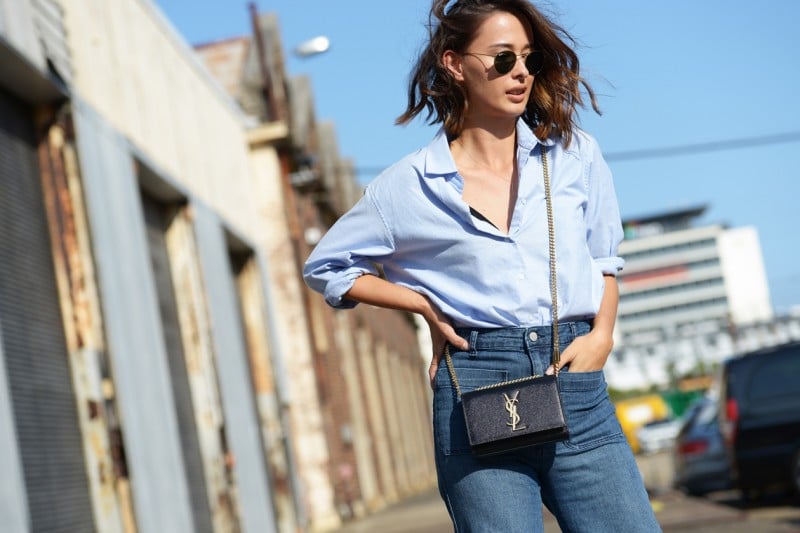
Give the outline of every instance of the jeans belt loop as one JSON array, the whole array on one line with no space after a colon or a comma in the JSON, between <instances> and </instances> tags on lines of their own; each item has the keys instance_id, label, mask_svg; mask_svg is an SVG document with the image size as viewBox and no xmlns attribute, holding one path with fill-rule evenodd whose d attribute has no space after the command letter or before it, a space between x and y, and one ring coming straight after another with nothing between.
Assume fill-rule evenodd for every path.
<instances>
[{"instance_id":1,"label":"jeans belt loop","mask_svg":"<svg viewBox=\"0 0 800 533\"><path fill-rule=\"evenodd\" d=\"M478 354L477 346L478 330L470 330L469 347L469 359L476 359Z\"/></svg>"}]
</instances>

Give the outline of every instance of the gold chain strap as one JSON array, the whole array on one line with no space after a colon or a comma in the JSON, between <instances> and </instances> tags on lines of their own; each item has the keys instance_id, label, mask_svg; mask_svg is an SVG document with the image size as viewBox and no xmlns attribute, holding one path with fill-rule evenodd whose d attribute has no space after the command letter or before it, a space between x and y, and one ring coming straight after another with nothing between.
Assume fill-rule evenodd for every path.
<instances>
[{"instance_id":1,"label":"gold chain strap","mask_svg":"<svg viewBox=\"0 0 800 533\"><path fill-rule=\"evenodd\" d=\"M456 376L451 357L448 345L446 343L445 348L445 354L446 362L451 379L456 389L457 397L460 398L461 394L460 386Z\"/></svg>"},{"instance_id":2,"label":"gold chain strap","mask_svg":"<svg viewBox=\"0 0 800 533\"><path fill-rule=\"evenodd\" d=\"M543 176L547 211L549 250L551 299L552 303L551 309L553 328L553 344L552 363L554 367L555 376L558 376L560 363L560 347L558 329L557 283L556 264L556 253L554 223L554 219L550 183L550 178L548 161L546 153L546 147L541 145L542 154Z\"/></svg>"},{"instance_id":3,"label":"gold chain strap","mask_svg":"<svg viewBox=\"0 0 800 533\"><path fill-rule=\"evenodd\" d=\"M552 319L553 343L552 362L556 376L558 377L560 361L560 350L558 328L557 290L556 257L554 222L550 183L549 166L545 146L541 144L541 148L548 228L551 298L552 302ZM445 344L445 358L449 373L459 398L461 397L461 390L455 372L448 345ZM514 383L532 379L539 376L529 376L502 383ZM485 386L475 390L481 390L499 385L499 384Z\"/></svg>"}]
</instances>

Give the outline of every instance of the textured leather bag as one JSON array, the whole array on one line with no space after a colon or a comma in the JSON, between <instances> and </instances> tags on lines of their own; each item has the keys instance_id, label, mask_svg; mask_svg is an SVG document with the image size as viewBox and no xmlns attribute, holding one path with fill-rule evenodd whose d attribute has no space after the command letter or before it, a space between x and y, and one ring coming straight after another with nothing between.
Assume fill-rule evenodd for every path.
<instances>
[{"instance_id":1,"label":"textured leather bag","mask_svg":"<svg viewBox=\"0 0 800 533\"><path fill-rule=\"evenodd\" d=\"M546 147L542 146L542 157L548 226L550 265L550 279L552 306L552 364L555 370L555 375L533 376L497 383L462 393L450 355L449 346L445 348L445 358L450 376L462 404L470 446L476 456L487 456L506 452L529 446L564 440L570 437L561 402L558 383L560 357L558 331L557 290L555 260L555 238Z\"/></svg>"},{"instance_id":2,"label":"textured leather bag","mask_svg":"<svg viewBox=\"0 0 800 533\"><path fill-rule=\"evenodd\" d=\"M568 439L569 434L560 399L557 376L530 377L519 381L508 381L464 393L461 398L469 440L473 453L479 456L492 455L530 446Z\"/></svg>"}]
</instances>

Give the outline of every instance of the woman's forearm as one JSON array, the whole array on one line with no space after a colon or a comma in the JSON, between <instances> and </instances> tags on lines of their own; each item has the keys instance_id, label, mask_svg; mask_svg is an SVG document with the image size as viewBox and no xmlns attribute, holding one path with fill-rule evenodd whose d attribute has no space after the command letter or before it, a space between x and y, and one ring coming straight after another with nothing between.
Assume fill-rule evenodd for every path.
<instances>
[{"instance_id":1,"label":"woman's forearm","mask_svg":"<svg viewBox=\"0 0 800 533\"><path fill-rule=\"evenodd\" d=\"M417 313L424 316L430 309L430 304L425 296L408 288L397 285L374 275L366 274L356 279L350 290L345 294L343 298L381 307Z\"/></svg>"},{"instance_id":2,"label":"woman's forearm","mask_svg":"<svg viewBox=\"0 0 800 533\"><path fill-rule=\"evenodd\" d=\"M611 275L604 275L605 286L603 295L599 309L594 319L593 330L608 336L610 340L613 335L613 331L616 319L619 299L619 292L617 278Z\"/></svg>"},{"instance_id":3,"label":"woman's forearm","mask_svg":"<svg viewBox=\"0 0 800 533\"><path fill-rule=\"evenodd\" d=\"M395 284L373 275L365 274L357 278L350 290L345 294L345 298L372 305L420 314L430 327L433 352L429 375L432 381L447 341L463 350L468 349L468 344L466 340L457 335L449 318L441 313L438 309L426 296L410 289Z\"/></svg>"}]
</instances>

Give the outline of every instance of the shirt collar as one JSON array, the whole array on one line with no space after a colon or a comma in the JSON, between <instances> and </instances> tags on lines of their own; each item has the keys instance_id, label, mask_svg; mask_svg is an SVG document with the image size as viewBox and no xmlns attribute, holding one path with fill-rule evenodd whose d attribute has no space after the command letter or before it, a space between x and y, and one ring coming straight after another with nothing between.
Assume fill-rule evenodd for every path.
<instances>
[{"instance_id":1,"label":"shirt collar","mask_svg":"<svg viewBox=\"0 0 800 533\"><path fill-rule=\"evenodd\" d=\"M519 118L516 125L517 139L517 143L518 147L531 153L537 145L540 144L549 147L555 144L554 138L548 138L543 141L538 139L526 122L521 118Z\"/></svg>"},{"instance_id":2,"label":"shirt collar","mask_svg":"<svg viewBox=\"0 0 800 533\"><path fill-rule=\"evenodd\" d=\"M457 172L456 166L449 148L447 136L443 127L441 127L434 138L427 147L425 158L425 163L424 174L427 176L444 176L454 174Z\"/></svg>"},{"instance_id":3,"label":"shirt collar","mask_svg":"<svg viewBox=\"0 0 800 533\"><path fill-rule=\"evenodd\" d=\"M425 157L425 162L424 175L433 177L436 176L446 176L456 174L457 170L456 166L449 148L449 143L444 129L442 126L428 146ZM551 146L555 144L553 139L549 138L542 141L537 138L525 121L519 118L516 125L517 139L517 143L518 147L530 153L533 151L537 144L541 144L545 146Z\"/></svg>"}]
</instances>

